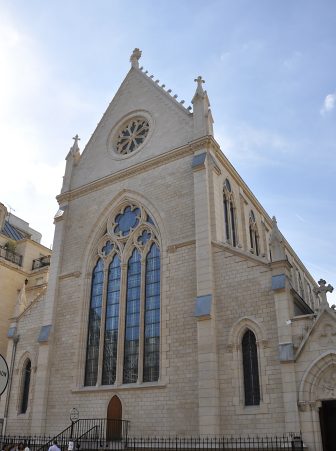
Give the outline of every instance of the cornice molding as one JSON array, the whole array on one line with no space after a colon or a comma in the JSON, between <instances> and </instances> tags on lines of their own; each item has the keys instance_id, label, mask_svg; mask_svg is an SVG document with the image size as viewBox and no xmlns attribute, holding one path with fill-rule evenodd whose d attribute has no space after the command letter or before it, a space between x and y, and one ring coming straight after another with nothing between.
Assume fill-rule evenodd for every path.
<instances>
[{"instance_id":1,"label":"cornice molding","mask_svg":"<svg viewBox=\"0 0 336 451\"><path fill-rule=\"evenodd\" d=\"M147 171L193 154L196 150L203 149L209 150L213 146L218 145L211 136L206 136L191 142L183 146L176 148L158 156L145 161L107 176L83 186L59 195L57 197L57 201L60 203L70 201L86 195L129 177L131 175L137 175Z\"/></svg>"},{"instance_id":2,"label":"cornice molding","mask_svg":"<svg viewBox=\"0 0 336 451\"><path fill-rule=\"evenodd\" d=\"M226 251L232 254L242 258L245 258L253 262L253 263L257 263L265 267L270 268L270 262L266 261L265 260L264 258L256 256L250 253L243 250L239 250L239 249L218 241L212 241L212 246L223 251Z\"/></svg>"},{"instance_id":3,"label":"cornice molding","mask_svg":"<svg viewBox=\"0 0 336 451\"><path fill-rule=\"evenodd\" d=\"M71 278L79 278L81 276L81 272L79 271L75 271L73 272L59 275L59 279L61 280Z\"/></svg>"},{"instance_id":4,"label":"cornice molding","mask_svg":"<svg viewBox=\"0 0 336 451\"><path fill-rule=\"evenodd\" d=\"M194 240L191 240L183 242L173 244L168 246L167 248L167 252L169 253L173 253L177 250L184 247L187 247L195 245L196 241Z\"/></svg>"}]
</instances>

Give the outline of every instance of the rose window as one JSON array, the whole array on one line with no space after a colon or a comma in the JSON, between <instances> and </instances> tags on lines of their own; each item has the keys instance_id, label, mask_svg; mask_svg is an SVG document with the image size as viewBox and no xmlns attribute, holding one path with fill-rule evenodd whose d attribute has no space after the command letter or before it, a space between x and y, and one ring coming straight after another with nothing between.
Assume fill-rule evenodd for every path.
<instances>
[{"instance_id":1,"label":"rose window","mask_svg":"<svg viewBox=\"0 0 336 451\"><path fill-rule=\"evenodd\" d=\"M115 146L117 153L124 155L130 154L141 146L145 140L148 134L149 130L149 123L147 119L143 118L137 118L129 121L119 132L116 137Z\"/></svg>"}]
</instances>

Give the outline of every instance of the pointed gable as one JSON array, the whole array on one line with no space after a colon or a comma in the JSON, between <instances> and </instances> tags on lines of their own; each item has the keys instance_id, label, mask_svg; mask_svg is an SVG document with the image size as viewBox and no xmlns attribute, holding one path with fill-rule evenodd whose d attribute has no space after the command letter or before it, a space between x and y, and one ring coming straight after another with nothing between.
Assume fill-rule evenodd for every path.
<instances>
[{"instance_id":1,"label":"pointed gable","mask_svg":"<svg viewBox=\"0 0 336 451\"><path fill-rule=\"evenodd\" d=\"M336 351L336 312L332 309L326 306L320 312L318 316L307 333L296 353L295 359L297 360L301 359L303 354L312 354L311 359L316 355L317 356L324 351L331 350Z\"/></svg>"},{"instance_id":2,"label":"pointed gable","mask_svg":"<svg viewBox=\"0 0 336 451\"><path fill-rule=\"evenodd\" d=\"M193 120L192 113L140 69L133 65L102 118L83 152L79 162L72 174L71 189L79 187L91 182L151 159L186 144L193 139ZM118 154L115 144L118 134L133 119L140 119L148 122L149 128L146 138L136 151L123 155Z\"/></svg>"}]
</instances>

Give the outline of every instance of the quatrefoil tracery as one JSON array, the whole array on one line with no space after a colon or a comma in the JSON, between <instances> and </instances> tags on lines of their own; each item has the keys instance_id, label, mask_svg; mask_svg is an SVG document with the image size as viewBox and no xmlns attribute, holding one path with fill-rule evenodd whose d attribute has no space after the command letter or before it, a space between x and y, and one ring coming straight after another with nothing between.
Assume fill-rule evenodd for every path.
<instances>
[{"instance_id":1,"label":"quatrefoil tracery","mask_svg":"<svg viewBox=\"0 0 336 451\"><path fill-rule=\"evenodd\" d=\"M111 215L108 221L106 234L99 240L98 247L98 255L109 262L117 254L127 261L129 250L135 247L144 255L147 253L152 243L156 242L159 247L155 223L151 217L143 207L135 204L128 203L123 205L115 212Z\"/></svg>"}]
</instances>

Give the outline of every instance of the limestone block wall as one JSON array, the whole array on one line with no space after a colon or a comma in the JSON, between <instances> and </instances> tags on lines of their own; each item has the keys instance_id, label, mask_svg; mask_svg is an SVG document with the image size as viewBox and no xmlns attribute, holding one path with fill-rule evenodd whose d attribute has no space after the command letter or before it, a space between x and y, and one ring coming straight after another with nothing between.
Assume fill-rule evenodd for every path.
<instances>
[{"instance_id":1,"label":"limestone block wall","mask_svg":"<svg viewBox=\"0 0 336 451\"><path fill-rule=\"evenodd\" d=\"M0 302L0 354L6 357L7 347L7 334L10 324L10 318L13 317L15 308L16 300L18 295L18 291L22 288L25 278L25 274L17 268L18 267L10 262L0 261L0 279L1 283Z\"/></svg>"},{"instance_id":2,"label":"limestone block wall","mask_svg":"<svg viewBox=\"0 0 336 451\"><path fill-rule=\"evenodd\" d=\"M58 288L51 370L52 376L49 387L46 430L51 433L57 432L68 425L68 413L72 407L77 407L81 417L106 418L107 406L114 393L120 397L123 407L123 417L131 421L131 433L137 435L198 434L197 361L197 347L196 324L194 316L194 300L196 295L194 227L193 186L190 155L144 174L139 174L71 201L67 210L66 229ZM87 321L83 321L89 308L89 287L91 275L88 271L87 251L105 232L104 228L109 210L115 206L112 199L118 199L122 193L143 203L159 227L162 241L161 316L161 374L159 383L123 385L119 387L83 387L83 382L86 342Z\"/></svg>"},{"instance_id":3,"label":"limestone block wall","mask_svg":"<svg viewBox=\"0 0 336 451\"><path fill-rule=\"evenodd\" d=\"M132 69L120 87L86 147L81 157L78 167L74 169L71 187L75 188L108 175L144 161L185 144L192 139L193 125L192 117L185 108L171 100L170 96L162 92L160 88L156 87L150 79L139 70ZM132 154L131 158L121 158L112 152L110 140L111 135L122 121L131 113L145 111L151 115L150 136L142 150L136 153Z\"/></svg>"},{"instance_id":4,"label":"limestone block wall","mask_svg":"<svg viewBox=\"0 0 336 451\"><path fill-rule=\"evenodd\" d=\"M37 341L39 334L42 322L44 302L44 296L42 296L29 307L19 321L17 327L17 332L19 339L17 346L12 385L8 414L7 434L30 434L30 425L32 414L31 410L35 388L35 381L36 363L40 345ZM23 367L28 357L31 361L31 375L28 406L26 414L19 414L22 391L23 379L22 377Z\"/></svg>"},{"instance_id":5,"label":"limestone block wall","mask_svg":"<svg viewBox=\"0 0 336 451\"><path fill-rule=\"evenodd\" d=\"M217 247L214 251L214 262L216 277L217 328L219 372L221 401L221 424L223 433L234 434L280 434L284 432L284 414L280 365L278 358L278 342L276 320L271 289L271 274L268 266L255 260L234 254L227 250ZM241 338L246 327L252 329L256 336L258 351L259 370L261 401L259 406L245 406L242 367Z\"/></svg>"}]
</instances>

